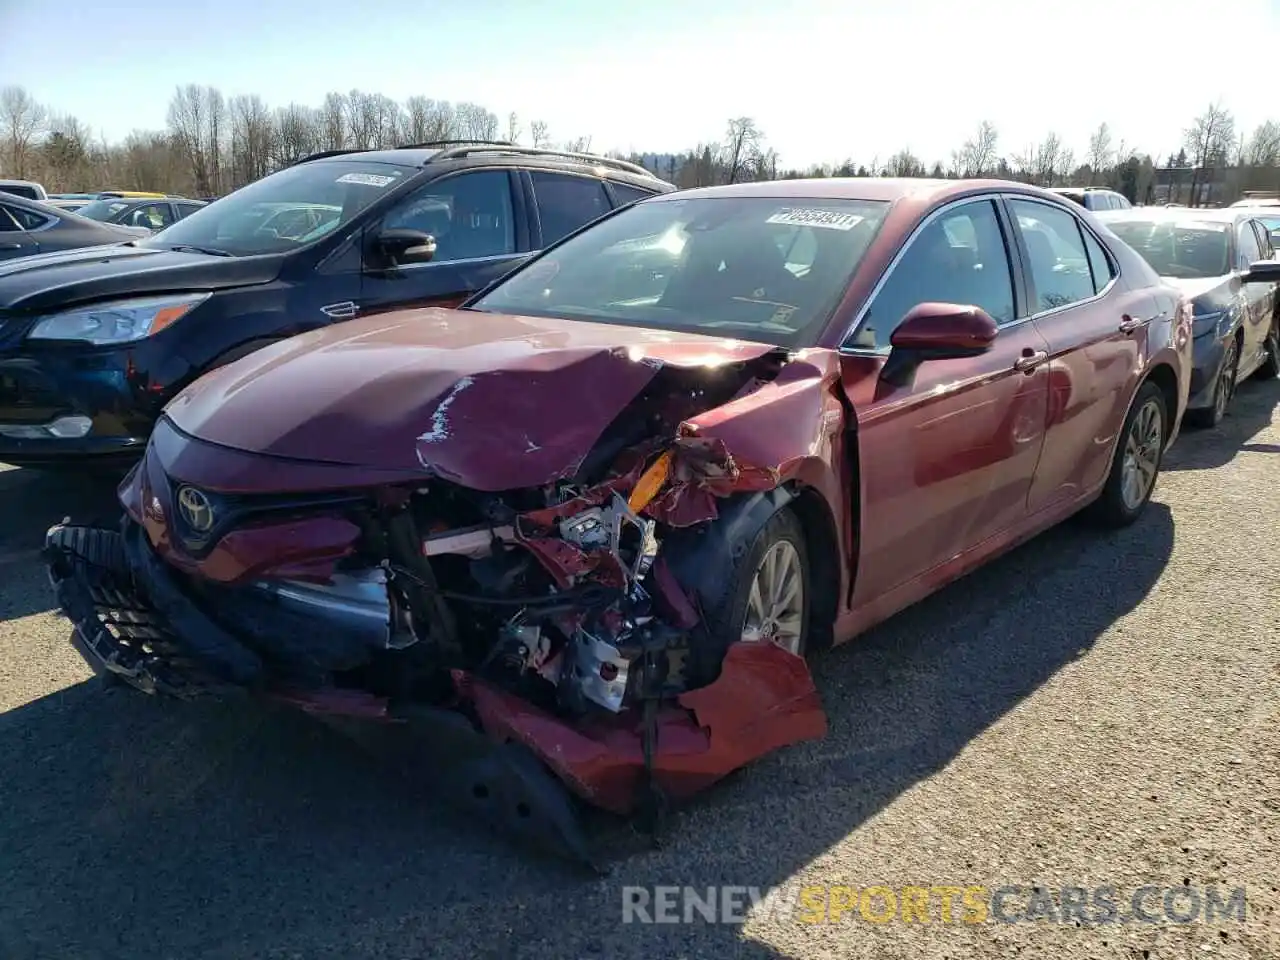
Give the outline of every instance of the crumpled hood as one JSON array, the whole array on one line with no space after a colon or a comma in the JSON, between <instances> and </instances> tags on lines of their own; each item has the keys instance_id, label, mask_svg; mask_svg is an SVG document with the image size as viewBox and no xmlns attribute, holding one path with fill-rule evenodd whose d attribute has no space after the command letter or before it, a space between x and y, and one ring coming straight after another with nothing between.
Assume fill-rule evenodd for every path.
<instances>
[{"instance_id":1,"label":"crumpled hood","mask_svg":"<svg viewBox=\"0 0 1280 960\"><path fill-rule=\"evenodd\" d=\"M611 421L666 365L714 367L761 357L774 346L691 334L546 318L532 318L435 308L391 313L339 324L272 345L203 377L172 400L165 413L182 431L211 443L274 456L396 470L424 470L479 490L496 491L537 486L572 475Z\"/></svg>"}]
</instances>

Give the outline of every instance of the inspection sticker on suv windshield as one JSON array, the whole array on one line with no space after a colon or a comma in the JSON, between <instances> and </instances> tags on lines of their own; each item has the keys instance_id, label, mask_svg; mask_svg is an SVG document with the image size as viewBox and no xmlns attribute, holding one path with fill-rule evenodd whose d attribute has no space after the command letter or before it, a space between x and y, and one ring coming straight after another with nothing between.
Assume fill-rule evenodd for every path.
<instances>
[{"instance_id":1,"label":"inspection sticker on suv windshield","mask_svg":"<svg viewBox=\"0 0 1280 960\"><path fill-rule=\"evenodd\" d=\"M378 187L384 187L394 182L397 178L393 176L378 175L361 173L348 173L339 177L335 182L357 184Z\"/></svg>"},{"instance_id":2,"label":"inspection sticker on suv windshield","mask_svg":"<svg viewBox=\"0 0 1280 960\"><path fill-rule=\"evenodd\" d=\"M770 216L766 223L816 227L840 230L850 230L863 220L863 217L853 214L820 209L786 208Z\"/></svg>"}]
</instances>

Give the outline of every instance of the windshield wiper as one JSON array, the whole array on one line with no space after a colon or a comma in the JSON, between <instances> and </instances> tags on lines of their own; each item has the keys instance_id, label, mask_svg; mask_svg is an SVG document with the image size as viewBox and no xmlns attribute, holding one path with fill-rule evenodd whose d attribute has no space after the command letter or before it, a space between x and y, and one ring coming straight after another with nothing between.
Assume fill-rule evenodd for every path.
<instances>
[{"instance_id":1,"label":"windshield wiper","mask_svg":"<svg viewBox=\"0 0 1280 960\"><path fill-rule=\"evenodd\" d=\"M230 257L234 256L232 253L215 248L205 247L187 244L179 244L177 245L171 245L169 249L176 252L192 252L215 256L226 257Z\"/></svg>"}]
</instances>

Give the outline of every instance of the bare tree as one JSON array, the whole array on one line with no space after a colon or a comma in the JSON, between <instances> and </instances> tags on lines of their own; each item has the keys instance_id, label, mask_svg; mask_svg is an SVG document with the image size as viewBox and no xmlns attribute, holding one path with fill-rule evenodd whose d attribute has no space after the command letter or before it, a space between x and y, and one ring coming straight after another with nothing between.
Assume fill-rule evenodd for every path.
<instances>
[{"instance_id":1,"label":"bare tree","mask_svg":"<svg viewBox=\"0 0 1280 960\"><path fill-rule=\"evenodd\" d=\"M196 190L202 194L218 193L221 188L221 156L225 117L225 103L221 93L215 88L191 84L177 89L168 109L168 122L172 134L189 161Z\"/></svg>"},{"instance_id":2,"label":"bare tree","mask_svg":"<svg viewBox=\"0 0 1280 960\"><path fill-rule=\"evenodd\" d=\"M1108 123L1102 122L1090 138L1086 163L1089 168L1090 185L1095 184L1103 171L1113 165L1115 154L1113 149L1112 136Z\"/></svg>"},{"instance_id":3,"label":"bare tree","mask_svg":"<svg viewBox=\"0 0 1280 960\"><path fill-rule=\"evenodd\" d=\"M1213 103L1185 130L1184 143L1192 169L1190 205L1195 207L1200 204L1206 179L1211 178L1218 168L1225 164L1235 138L1235 123L1233 115L1219 103Z\"/></svg>"},{"instance_id":4,"label":"bare tree","mask_svg":"<svg viewBox=\"0 0 1280 960\"><path fill-rule=\"evenodd\" d=\"M1269 120L1258 126L1248 141L1244 154L1244 162L1253 167L1271 167L1280 166L1280 124Z\"/></svg>"},{"instance_id":5,"label":"bare tree","mask_svg":"<svg viewBox=\"0 0 1280 960\"><path fill-rule=\"evenodd\" d=\"M518 143L522 135L522 131L517 113L513 111L508 115L507 129L504 139L511 143Z\"/></svg>"},{"instance_id":6,"label":"bare tree","mask_svg":"<svg viewBox=\"0 0 1280 960\"><path fill-rule=\"evenodd\" d=\"M462 139L481 141L493 141L498 139L499 121L495 114L482 106L472 103L462 102L453 107L457 125L457 136Z\"/></svg>"},{"instance_id":7,"label":"bare tree","mask_svg":"<svg viewBox=\"0 0 1280 960\"><path fill-rule=\"evenodd\" d=\"M592 136L581 136L565 141L561 149L573 153L589 153L591 148L592 140Z\"/></svg>"},{"instance_id":8,"label":"bare tree","mask_svg":"<svg viewBox=\"0 0 1280 960\"><path fill-rule=\"evenodd\" d=\"M321 150L338 150L345 149L349 143L346 115L346 98L342 93L330 92L325 97L318 116L319 123L318 144Z\"/></svg>"},{"instance_id":9,"label":"bare tree","mask_svg":"<svg viewBox=\"0 0 1280 960\"><path fill-rule=\"evenodd\" d=\"M1047 187L1053 187L1070 172L1074 161L1073 151L1065 146L1058 134L1050 133L1044 140L1015 155L1012 159L1014 169L1018 174L1031 182Z\"/></svg>"},{"instance_id":10,"label":"bare tree","mask_svg":"<svg viewBox=\"0 0 1280 960\"><path fill-rule=\"evenodd\" d=\"M272 140L272 165L279 167L294 163L316 150L318 138L318 125L314 112L305 107L295 104L277 109L274 120L275 134Z\"/></svg>"},{"instance_id":11,"label":"bare tree","mask_svg":"<svg viewBox=\"0 0 1280 960\"><path fill-rule=\"evenodd\" d=\"M531 145L536 148L546 147L549 141L548 136L548 127L545 121L533 121L530 125L530 133Z\"/></svg>"},{"instance_id":12,"label":"bare tree","mask_svg":"<svg viewBox=\"0 0 1280 960\"><path fill-rule=\"evenodd\" d=\"M959 177L979 177L994 170L997 158L998 134L992 122L983 120L972 138L967 139L958 151L953 152L952 159L953 168Z\"/></svg>"},{"instance_id":13,"label":"bare tree","mask_svg":"<svg viewBox=\"0 0 1280 960\"><path fill-rule=\"evenodd\" d=\"M233 186L239 186L261 178L271 170L276 129L266 105L258 95L240 95L232 99L229 104L231 135L231 174Z\"/></svg>"},{"instance_id":14,"label":"bare tree","mask_svg":"<svg viewBox=\"0 0 1280 960\"><path fill-rule=\"evenodd\" d=\"M353 89L346 95L344 111L349 148L368 150L381 146L381 108L378 102L378 95L366 93L357 89Z\"/></svg>"},{"instance_id":15,"label":"bare tree","mask_svg":"<svg viewBox=\"0 0 1280 960\"><path fill-rule=\"evenodd\" d=\"M28 175L32 149L38 136L44 131L48 115L46 108L35 100L24 86L5 86L0 92L0 131L5 153L0 159L13 176L23 178Z\"/></svg>"},{"instance_id":16,"label":"bare tree","mask_svg":"<svg viewBox=\"0 0 1280 960\"><path fill-rule=\"evenodd\" d=\"M729 120L724 147L725 162L727 167L727 183L734 183L744 178L743 174L749 170L753 162L759 155L764 135L751 117L740 117Z\"/></svg>"},{"instance_id":17,"label":"bare tree","mask_svg":"<svg viewBox=\"0 0 1280 960\"><path fill-rule=\"evenodd\" d=\"M892 155L885 168L886 175L892 177L923 177L926 171L922 162L910 149L905 148Z\"/></svg>"}]
</instances>

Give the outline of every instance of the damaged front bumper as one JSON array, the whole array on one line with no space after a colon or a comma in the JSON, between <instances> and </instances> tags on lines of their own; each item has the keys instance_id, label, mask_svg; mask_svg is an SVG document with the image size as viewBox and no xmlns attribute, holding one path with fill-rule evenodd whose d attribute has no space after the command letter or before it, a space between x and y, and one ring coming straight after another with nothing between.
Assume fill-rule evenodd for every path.
<instances>
[{"instance_id":1,"label":"damaged front bumper","mask_svg":"<svg viewBox=\"0 0 1280 960\"><path fill-rule=\"evenodd\" d=\"M581 802L619 815L637 815L652 823L666 802L689 797L747 763L782 746L826 735L826 718L804 660L773 644L739 642L729 646L719 677L706 686L636 708L568 721L464 670L450 670L448 691L435 702L395 701L357 689L282 681L253 643L226 630L185 587L180 576L154 552L142 528L126 517L118 530L60 524L47 533L45 556L59 604L73 623L76 648L95 670L146 692L183 698L255 695L293 706L352 730L365 742L376 732L399 760L426 772L448 800L503 831L570 858L595 862L578 815Z\"/></svg>"}]
</instances>

